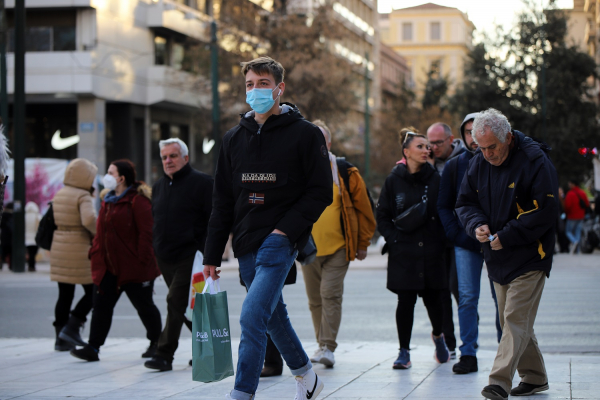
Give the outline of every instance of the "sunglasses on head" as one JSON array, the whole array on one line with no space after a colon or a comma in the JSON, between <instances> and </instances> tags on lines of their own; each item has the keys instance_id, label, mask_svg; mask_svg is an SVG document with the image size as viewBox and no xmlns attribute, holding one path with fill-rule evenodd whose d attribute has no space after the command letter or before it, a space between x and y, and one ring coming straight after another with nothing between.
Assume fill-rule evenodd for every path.
<instances>
[{"instance_id":1,"label":"sunglasses on head","mask_svg":"<svg viewBox=\"0 0 600 400\"><path fill-rule=\"evenodd\" d=\"M414 132L410 131L408 132L406 132L404 141L402 142L405 143L406 143L410 135L411 136L418 135Z\"/></svg>"}]
</instances>

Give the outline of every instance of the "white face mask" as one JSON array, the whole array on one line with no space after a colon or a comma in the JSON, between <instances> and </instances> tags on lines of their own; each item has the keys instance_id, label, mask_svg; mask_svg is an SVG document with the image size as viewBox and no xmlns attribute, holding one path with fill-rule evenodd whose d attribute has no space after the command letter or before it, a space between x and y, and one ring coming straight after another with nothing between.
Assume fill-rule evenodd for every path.
<instances>
[{"instance_id":1,"label":"white face mask","mask_svg":"<svg viewBox=\"0 0 600 400\"><path fill-rule=\"evenodd\" d=\"M111 175L110 174L106 174L103 178L103 183L104 187L110 190L115 190L118 185L116 179Z\"/></svg>"}]
</instances>

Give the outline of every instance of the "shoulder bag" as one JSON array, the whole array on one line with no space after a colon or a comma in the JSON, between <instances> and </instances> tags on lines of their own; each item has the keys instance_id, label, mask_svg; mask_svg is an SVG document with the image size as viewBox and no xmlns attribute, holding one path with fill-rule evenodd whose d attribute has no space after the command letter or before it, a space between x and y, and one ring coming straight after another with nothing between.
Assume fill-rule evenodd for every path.
<instances>
[{"instance_id":1,"label":"shoulder bag","mask_svg":"<svg viewBox=\"0 0 600 400\"><path fill-rule=\"evenodd\" d=\"M425 186L425 191L420 202L412 206L394 219L393 221L397 229L405 233L410 233L412 232L424 224L427 220L427 205L428 201L427 194L428 186Z\"/></svg>"}]
</instances>

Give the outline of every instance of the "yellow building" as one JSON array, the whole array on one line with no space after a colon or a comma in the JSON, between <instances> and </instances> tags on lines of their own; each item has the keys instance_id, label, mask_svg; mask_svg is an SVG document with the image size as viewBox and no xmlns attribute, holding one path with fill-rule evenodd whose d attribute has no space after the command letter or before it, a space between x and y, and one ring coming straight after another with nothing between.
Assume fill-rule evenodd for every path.
<instances>
[{"instance_id":1,"label":"yellow building","mask_svg":"<svg viewBox=\"0 0 600 400\"><path fill-rule=\"evenodd\" d=\"M472 34L475 27L466 14L456 8L442 6L431 3L395 10L388 14L380 14L380 36L382 42L406 58L413 87L419 98L423 95L429 71L439 73L448 80L449 88L448 94L453 94L457 85L463 81L463 68L466 57L472 46Z\"/></svg>"},{"instance_id":2,"label":"yellow building","mask_svg":"<svg viewBox=\"0 0 600 400\"><path fill-rule=\"evenodd\" d=\"M576 45L581 51L586 53L595 59L596 63L600 65L600 46L598 46L598 37L600 37L600 0L574 0L574 5L573 9L567 9L563 10L568 18L567 23L568 30L567 31L566 41L568 45ZM593 94L597 103L600 103L600 80L590 76L588 83L595 88Z\"/></svg>"}]
</instances>

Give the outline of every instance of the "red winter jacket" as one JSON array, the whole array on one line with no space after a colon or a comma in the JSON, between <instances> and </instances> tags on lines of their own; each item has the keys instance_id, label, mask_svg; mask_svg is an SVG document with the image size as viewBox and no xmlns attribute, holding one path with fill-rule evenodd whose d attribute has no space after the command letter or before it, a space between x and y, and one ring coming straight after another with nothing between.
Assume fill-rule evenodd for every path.
<instances>
[{"instance_id":1,"label":"red winter jacket","mask_svg":"<svg viewBox=\"0 0 600 400\"><path fill-rule=\"evenodd\" d=\"M90 250L92 277L94 283L99 286L107 270L118 277L118 287L128 283L139 283L152 280L161 275L156 263L152 243L153 218L151 208L151 188L144 184L136 183L124 196L115 203L107 203L103 201L97 221L97 231Z\"/></svg>"},{"instance_id":2,"label":"red winter jacket","mask_svg":"<svg viewBox=\"0 0 600 400\"><path fill-rule=\"evenodd\" d=\"M578 187L574 187L574 188L568 191L565 197L565 202L564 207L567 219L570 220L580 220L584 219L585 215L585 210L581 208L579 199L583 200L589 208L589 201L584 191Z\"/></svg>"}]
</instances>

